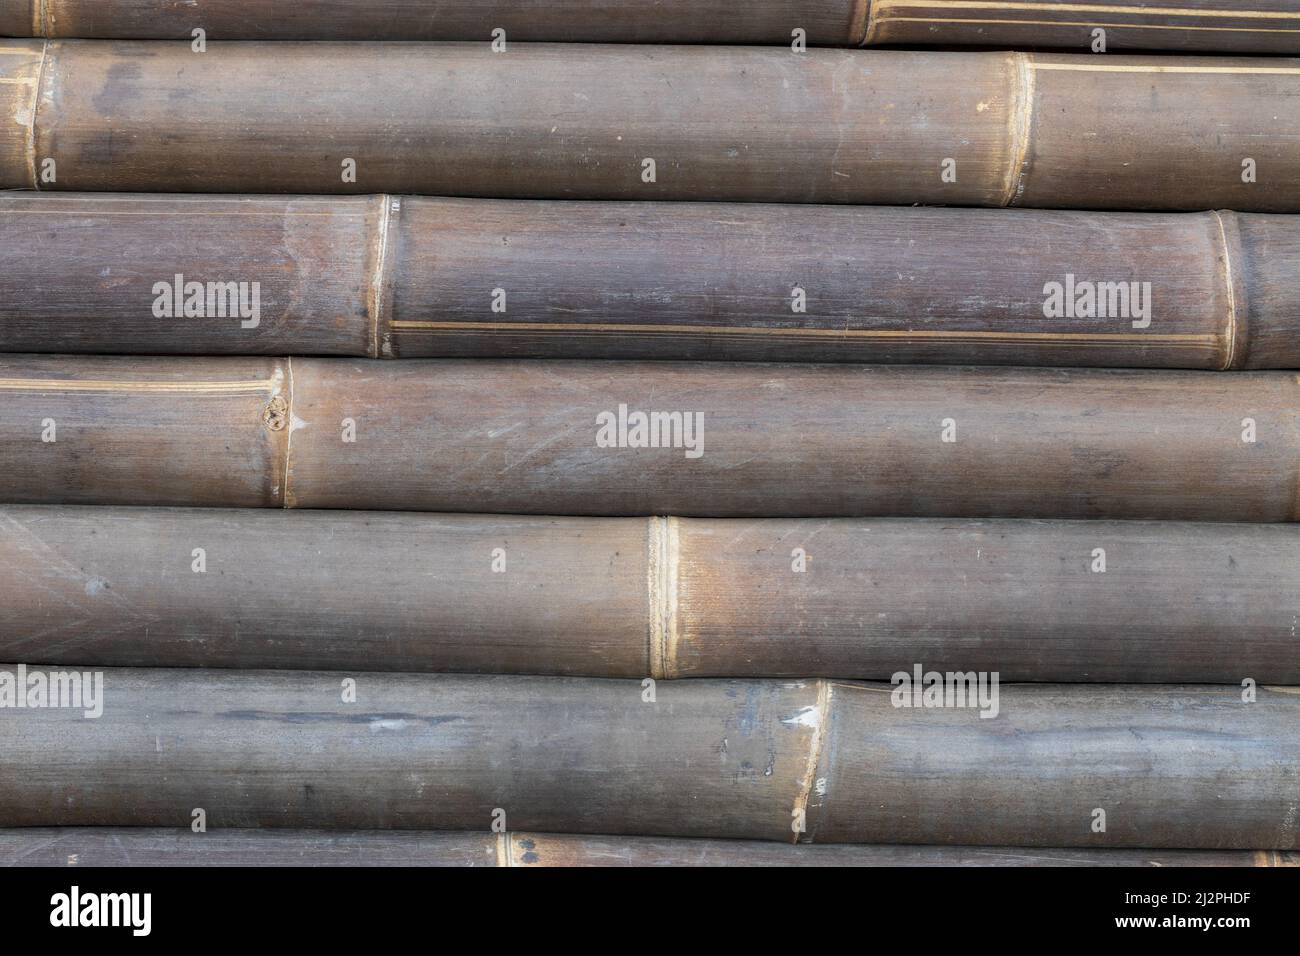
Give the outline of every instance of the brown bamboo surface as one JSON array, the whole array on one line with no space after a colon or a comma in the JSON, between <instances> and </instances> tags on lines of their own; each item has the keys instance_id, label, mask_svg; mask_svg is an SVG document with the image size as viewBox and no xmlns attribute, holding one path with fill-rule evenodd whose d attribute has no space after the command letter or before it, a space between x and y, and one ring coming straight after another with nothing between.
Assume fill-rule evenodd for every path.
<instances>
[{"instance_id":1,"label":"brown bamboo surface","mask_svg":"<svg viewBox=\"0 0 1300 956\"><path fill-rule=\"evenodd\" d=\"M662 43L791 43L797 29L809 45L912 44L1073 47L1092 50L1097 29L1103 30L1107 50L1130 49L1256 53L1300 53L1300 15L1287 0L1110 0L1104 3L1067 0L757 0L741 5L715 0L666 0L650 5L622 0L456 0L439 3L434 14L425 0L298 0L290 4L268 0L199 0L162 4L145 0L0 0L0 36L191 39L195 28L203 28L212 39L487 40L500 28L509 40Z\"/></svg>"},{"instance_id":2,"label":"brown bamboo surface","mask_svg":"<svg viewBox=\"0 0 1300 956\"><path fill-rule=\"evenodd\" d=\"M1300 217L1211 212L1191 215L704 203L610 203L371 197L235 197L16 193L0 194L0 351L42 352L344 355L394 357L531 357L777 360L1198 368L1292 368L1300 366ZM225 297L207 308L207 286L245 285L240 314ZM1049 309L1047 292L1054 282L1062 291L1061 308ZM175 300L189 288L183 301L202 304L188 318ZM1100 286L1095 308L1075 307ZM1066 312L1066 283L1078 283Z\"/></svg>"},{"instance_id":3,"label":"brown bamboo surface","mask_svg":"<svg viewBox=\"0 0 1300 956\"><path fill-rule=\"evenodd\" d=\"M0 621L0 657L66 665L329 669L578 675L598 677L824 677L886 680L919 662L942 671L998 671L1002 680L1300 684L1295 632L1300 606L1300 529L1290 525L926 519L601 519L310 511L277 512L37 506L0 507L0 591L7 603ZM1106 572L1095 570L1098 547L1106 554Z\"/></svg>"},{"instance_id":4,"label":"brown bamboo surface","mask_svg":"<svg viewBox=\"0 0 1300 956\"><path fill-rule=\"evenodd\" d=\"M589 679L273 671L100 670L98 717L74 705L9 710L0 725L0 826L189 826L200 809L208 827L481 829L758 839L810 842L1294 850L1300 782L1300 696L1294 688L1260 688L1249 702L1239 687L1001 684L995 713L969 706L897 706L890 686L817 681L621 681Z\"/></svg>"},{"instance_id":5,"label":"brown bamboo surface","mask_svg":"<svg viewBox=\"0 0 1300 956\"><path fill-rule=\"evenodd\" d=\"M514 198L758 201L1134 209L1228 209L1267 212L1300 211L1300 61L974 52L815 50L800 54L780 48L521 44L495 54L487 44L213 43L201 54L182 41L7 40L0 44L0 108L16 121L0 126L0 186L71 190L300 193L407 193Z\"/></svg>"},{"instance_id":6,"label":"brown bamboo surface","mask_svg":"<svg viewBox=\"0 0 1300 956\"><path fill-rule=\"evenodd\" d=\"M871 866L1070 867L1121 866L1132 867L1287 867L1300 865L1300 854L1276 851L1216 850L1171 850L863 845L794 845L757 841L489 832L355 830L351 831L254 829L196 832L184 829L85 827L81 828L31 828L0 830L0 866L20 867L175 866L418 866L459 867L685 866L694 867L756 866L767 867Z\"/></svg>"},{"instance_id":7,"label":"brown bamboo surface","mask_svg":"<svg viewBox=\"0 0 1300 956\"><path fill-rule=\"evenodd\" d=\"M1300 380L1294 372L1213 373L1121 370L469 360L425 360L69 357L20 355L0 357L0 502L325 508L599 516L762 517L1050 517L1276 522L1296 520Z\"/></svg>"}]
</instances>

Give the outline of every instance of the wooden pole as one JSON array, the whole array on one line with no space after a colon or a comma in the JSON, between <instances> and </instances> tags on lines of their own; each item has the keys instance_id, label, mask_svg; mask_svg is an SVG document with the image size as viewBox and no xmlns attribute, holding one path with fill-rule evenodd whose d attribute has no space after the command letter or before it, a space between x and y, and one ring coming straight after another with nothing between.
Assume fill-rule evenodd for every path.
<instances>
[{"instance_id":1,"label":"wooden pole","mask_svg":"<svg viewBox=\"0 0 1300 956\"><path fill-rule=\"evenodd\" d=\"M188 829L85 827L0 829L0 866L96 867L279 866L398 866L473 867L668 866L711 867L740 866L949 866L1002 867L1006 866L1265 867L1300 865L1300 854L1275 851L961 847L869 845L794 845L757 841L519 833L428 831L235 829L195 833Z\"/></svg>"},{"instance_id":2,"label":"wooden pole","mask_svg":"<svg viewBox=\"0 0 1300 956\"><path fill-rule=\"evenodd\" d=\"M10 596L0 627L0 657L61 665L194 666L583 675L597 677L822 677L887 680L919 661L944 671L997 671L1008 681L1194 682L1300 684L1292 627L1300 608L1300 527L1276 525L925 519L590 519L304 511L284 512L13 506L0 509L0 592Z\"/></svg>"},{"instance_id":3,"label":"wooden pole","mask_svg":"<svg viewBox=\"0 0 1300 956\"><path fill-rule=\"evenodd\" d=\"M11 687L28 687L28 704L0 720L0 748L7 771L0 779L0 826L188 826L201 817L209 827L507 829L820 842L1295 850L1295 789L1300 771L1300 696L1291 689L1255 688L1249 702L1240 686L994 684L989 674L959 698L952 683L942 707L884 685L767 681L622 681L569 678L153 669L86 671L82 688L95 687L94 701L47 672L7 665ZM63 691L68 706L31 706L34 672Z\"/></svg>"},{"instance_id":4,"label":"wooden pole","mask_svg":"<svg viewBox=\"0 0 1300 956\"><path fill-rule=\"evenodd\" d=\"M521 44L495 54L488 44L212 43L200 54L189 43L12 40L0 57L0 108L18 121L0 125L0 187L72 190L289 193L406 193L513 198L757 201L1197 210L1300 211L1300 155L1286 131L1300 128L1300 64L1282 60L1184 59L1058 54L866 51Z\"/></svg>"},{"instance_id":5,"label":"wooden pole","mask_svg":"<svg viewBox=\"0 0 1300 956\"><path fill-rule=\"evenodd\" d=\"M0 351L340 355L391 357L535 357L776 360L1197 368L1292 368L1300 366L1300 278L1290 266L1300 255L1300 218L1212 212L1191 215L744 204L497 201L378 196L306 198L31 194L0 194Z\"/></svg>"},{"instance_id":6,"label":"wooden pole","mask_svg":"<svg viewBox=\"0 0 1300 956\"><path fill-rule=\"evenodd\" d=\"M376 363L364 359L172 358L6 356L0 362L0 501L21 503L126 504L325 508L609 516L813 517L870 516L1125 518L1276 522L1295 520L1300 437L1294 418L1300 383L1295 374L860 366L453 360Z\"/></svg>"}]
</instances>

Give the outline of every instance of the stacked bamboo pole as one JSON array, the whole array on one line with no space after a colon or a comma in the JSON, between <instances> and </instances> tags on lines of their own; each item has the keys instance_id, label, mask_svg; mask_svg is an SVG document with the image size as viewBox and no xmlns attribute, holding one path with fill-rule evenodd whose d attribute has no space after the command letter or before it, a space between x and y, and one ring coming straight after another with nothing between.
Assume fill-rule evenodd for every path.
<instances>
[{"instance_id":1,"label":"stacked bamboo pole","mask_svg":"<svg viewBox=\"0 0 1300 956\"><path fill-rule=\"evenodd\" d=\"M0 356L0 497L9 502L366 509L608 516L800 517L893 516L1116 518L1229 521L1296 521L1300 436L1295 417L1300 384L1295 372L1209 373L1109 370L463 360L376 363L363 359L185 358Z\"/></svg>"},{"instance_id":2,"label":"stacked bamboo pole","mask_svg":"<svg viewBox=\"0 0 1300 956\"><path fill-rule=\"evenodd\" d=\"M1277 0L1096 5L844 0L641 6L610 0L542 4L358 2L148 4L137 0L0 0L0 161L0 214L0 482L0 677L0 864L285 865L1295 865L1300 784L1300 376L1300 59L807 49L906 42L1104 45L1218 52L1300 52L1300 21ZM770 47L612 46L622 41L773 43Z\"/></svg>"},{"instance_id":3,"label":"stacked bamboo pole","mask_svg":"<svg viewBox=\"0 0 1300 956\"><path fill-rule=\"evenodd\" d=\"M497 55L485 44L215 44L201 54L184 44L14 40L0 54L0 114L16 119L0 127L0 187L80 190L299 193L419 193L470 197L851 203L1300 212L1300 61L1187 58L1119 57L1083 62L1076 55L817 50L802 54L777 49L528 45Z\"/></svg>"},{"instance_id":4,"label":"stacked bamboo pole","mask_svg":"<svg viewBox=\"0 0 1300 956\"><path fill-rule=\"evenodd\" d=\"M150 866L172 867L325 866L513 867L534 868L585 866L617 867L678 866L730 867L959 866L1006 867L1287 867L1300 866L1300 854L1274 851L1201 850L1155 850L1017 847L1013 848L829 844L794 846L780 842L527 833L475 833L444 831L230 829L199 834L183 829L93 827L0 829L0 865L65 867Z\"/></svg>"},{"instance_id":5,"label":"stacked bamboo pole","mask_svg":"<svg viewBox=\"0 0 1300 956\"><path fill-rule=\"evenodd\" d=\"M1293 628L1300 606L1300 529L1290 525L1077 521L599 519L329 512L285 512L20 506L0 509L0 592L16 596L0 624L0 659L32 659L60 665L355 669L635 677L819 677L886 680L919 660L941 671L999 671L1003 680L1300 684ZM1106 553L1106 572L1096 571L1096 548Z\"/></svg>"},{"instance_id":6,"label":"stacked bamboo pole","mask_svg":"<svg viewBox=\"0 0 1300 956\"><path fill-rule=\"evenodd\" d=\"M507 677L268 671L170 670L102 670L102 714L90 719L72 708L36 708L21 721L0 721L0 748L25 772L0 778L0 826L180 826L201 809L209 826L482 829L500 821L523 830L854 843L1294 849L1300 698L1292 689L1258 688L1255 703L1245 705L1237 687L1010 684L979 708L896 707L896 687L823 681L707 680L643 682L551 677ZM1098 808L1108 814L1104 844L1093 829Z\"/></svg>"},{"instance_id":7,"label":"stacked bamboo pole","mask_svg":"<svg viewBox=\"0 0 1300 956\"><path fill-rule=\"evenodd\" d=\"M720 0L668 0L651 6L619 0L569 0L523 3L500 0L443 0L433 14L423 0L299 0L291 5L263 0L216 0L151 6L138 0L0 0L0 36L190 39L195 28L221 39L483 40L499 36L513 40L662 43L795 43L836 46L884 44L962 44L1261 53L1300 53L1300 14L1285 0L1112 0L1108 2L973 0L759 0L740 6Z\"/></svg>"},{"instance_id":8,"label":"stacked bamboo pole","mask_svg":"<svg viewBox=\"0 0 1300 956\"><path fill-rule=\"evenodd\" d=\"M1292 217L1209 212L1190 215L825 206L490 201L414 197L46 196L18 192L0 196L0 351L335 355L383 357L537 357L767 360L1254 369L1300 365L1300 221ZM202 316L209 284L235 281L257 284L256 313L250 295L226 303L222 316ZM1099 301L1083 302L1091 276L1107 283Z\"/></svg>"}]
</instances>

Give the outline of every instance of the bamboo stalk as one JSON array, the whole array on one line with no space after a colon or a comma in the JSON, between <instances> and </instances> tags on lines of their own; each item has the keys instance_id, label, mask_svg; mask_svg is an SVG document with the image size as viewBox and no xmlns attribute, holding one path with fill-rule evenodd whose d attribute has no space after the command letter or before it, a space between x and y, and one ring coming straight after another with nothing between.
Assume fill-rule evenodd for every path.
<instances>
[{"instance_id":1,"label":"bamboo stalk","mask_svg":"<svg viewBox=\"0 0 1300 956\"><path fill-rule=\"evenodd\" d=\"M202 27L209 39L430 40L493 40L493 30L503 30L507 41L674 43L792 43L792 30L802 28L810 45L842 45L860 42L866 26L859 0L754 0L741 6L721 0L660 0L651 6L619 0L440 0L435 9L425 0L231 0L202 0L163 5L139 0L0 0L0 36L192 39L192 30Z\"/></svg>"},{"instance_id":2,"label":"bamboo stalk","mask_svg":"<svg viewBox=\"0 0 1300 956\"><path fill-rule=\"evenodd\" d=\"M0 360L0 501L17 503L126 504L328 508L602 516L825 517L850 516L1027 517L1295 521L1300 438L1295 415L1299 381L1294 373L1254 372L1229 376L1191 372L856 366L454 360L377 363L362 359L235 359L7 356Z\"/></svg>"},{"instance_id":3,"label":"bamboo stalk","mask_svg":"<svg viewBox=\"0 0 1300 956\"><path fill-rule=\"evenodd\" d=\"M969 0L760 0L740 6L715 0L664 0L651 6L608 0L565 0L528 4L498 0L443 0L432 15L425 0L299 0L291 4L257 0L218 0L162 5L134 0L0 0L0 36L190 39L198 27L212 39L489 40L501 29L509 41L676 43L792 43L797 29L809 45L838 46L878 43L1096 48L1101 28L1106 50L1132 49L1254 53L1300 53L1300 15L1283 0L1111 0L1105 3L1017 2Z\"/></svg>"},{"instance_id":4,"label":"bamboo stalk","mask_svg":"<svg viewBox=\"0 0 1300 956\"><path fill-rule=\"evenodd\" d=\"M0 60L0 105L18 121L0 126L0 187L87 190L218 192L411 193L518 198L717 200L1158 209L1300 210L1300 156L1288 131L1300 128L1300 61L1022 54L859 51L519 44L498 55L486 44L215 43L199 54L187 43L12 40Z\"/></svg>"},{"instance_id":5,"label":"bamboo stalk","mask_svg":"<svg viewBox=\"0 0 1300 956\"><path fill-rule=\"evenodd\" d=\"M1300 606L1300 528L1276 525L921 519L599 519L324 512L275 512L18 506L0 509L0 592L10 596L0 624L0 657L63 665L335 669L579 675L598 677L819 677L887 680L919 663L944 671L996 671L1007 681L1203 682L1300 684L1294 629ZM1098 573L1097 548L1108 564Z\"/></svg>"},{"instance_id":6,"label":"bamboo stalk","mask_svg":"<svg viewBox=\"0 0 1300 956\"><path fill-rule=\"evenodd\" d=\"M1300 866L1300 854L1279 851L1086 849L1080 848L1008 848L876 845L791 845L759 841L597 836L503 832L498 834L446 831L213 830L201 833L178 829L88 827L0 829L0 866L94 867L99 866L403 866L478 867L669 866L710 867L739 866L977 866L1277 867Z\"/></svg>"},{"instance_id":7,"label":"bamboo stalk","mask_svg":"<svg viewBox=\"0 0 1300 956\"><path fill-rule=\"evenodd\" d=\"M0 351L338 355L397 357L557 357L847 361L1200 368L1291 368L1300 366L1300 223L1290 217L1209 213L1190 215L823 206L494 201L392 197L249 197L49 195L0 194Z\"/></svg>"},{"instance_id":8,"label":"bamboo stalk","mask_svg":"<svg viewBox=\"0 0 1300 956\"><path fill-rule=\"evenodd\" d=\"M1293 850L1300 761L1300 696L1292 689L1260 688L1250 703L1236 687L1008 684L985 706L893 706L898 695L881 685L762 681L641 682L546 678L257 671L109 670L97 681L98 718L76 705L12 710L0 724L0 826L187 826L200 817L210 827L508 829L821 842ZM10 666L20 686L33 680Z\"/></svg>"},{"instance_id":9,"label":"bamboo stalk","mask_svg":"<svg viewBox=\"0 0 1300 956\"><path fill-rule=\"evenodd\" d=\"M1288 0L1027 0L872 0L866 43L1065 47L1102 52L1124 49L1276 54L1300 52L1300 11Z\"/></svg>"}]
</instances>

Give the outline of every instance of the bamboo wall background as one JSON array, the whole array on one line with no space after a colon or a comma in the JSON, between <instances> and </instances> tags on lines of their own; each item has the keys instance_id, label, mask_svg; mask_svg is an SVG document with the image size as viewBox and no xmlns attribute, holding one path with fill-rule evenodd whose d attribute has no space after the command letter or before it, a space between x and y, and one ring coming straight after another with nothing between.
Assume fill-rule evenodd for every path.
<instances>
[{"instance_id":1,"label":"bamboo wall background","mask_svg":"<svg viewBox=\"0 0 1300 956\"><path fill-rule=\"evenodd\" d=\"M454 0L431 15L415 0L195 0L0 0L0 311L0 661L0 799L0 864L56 866L1296 866L1300 765L1300 57L1300 16L1286 0L1004 4L995 0L760 0L756 3ZM658 416L663 430L637 433L628 416Z\"/></svg>"}]
</instances>

